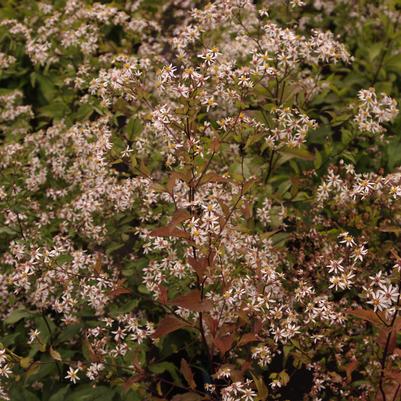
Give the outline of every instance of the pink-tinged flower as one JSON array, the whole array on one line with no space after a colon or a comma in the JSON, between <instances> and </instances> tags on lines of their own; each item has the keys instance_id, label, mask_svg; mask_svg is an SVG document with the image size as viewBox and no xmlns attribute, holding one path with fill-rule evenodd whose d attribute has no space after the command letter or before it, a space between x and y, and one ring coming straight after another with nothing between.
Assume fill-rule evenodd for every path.
<instances>
[{"instance_id":1,"label":"pink-tinged flower","mask_svg":"<svg viewBox=\"0 0 401 401\"><path fill-rule=\"evenodd\" d=\"M252 401L256 398L257 394L251 389L249 388L245 388L240 390L242 393L241 400L246 401Z\"/></svg>"},{"instance_id":2,"label":"pink-tinged flower","mask_svg":"<svg viewBox=\"0 0 401 401\"><path fill-rule=\"evenodd\" d=\"M370 299L367 303L372 305L375 312L378 311L382 311L387 308L391 306L391 304L383 295L380 291L375 291L377 292L372 292L370 295Z\"/></svg>"},{"instance_id":3,"label":"pink-tinged flower","mask_svg":"<svg viewBox=\"0 0 401 401\"><path fill-rule=\"evenodd\" d=\"M342 259L330 261L329 266L328 264L329 269L329 273L339 274L339 273L344 271L344 267L342 265L343 259L341 258Z\"/></svg>"},{"instance_id":4,"label":"pink-tinged flower","mask_svg":"<svg viewBox=\"0 0 401 401\"><path fill-rule=\"evenodd\" d=\"M9 378L12 372L13 371L9 368L8 364L4 364L6 365L0 366L0 377L2 376L8 378Z\"/></svg>"},{"instance_id":5,"label":"pink-tinged flower","mask_svg":"<svg viewBox=\"0 0 401 401\"><path fill-rule=\"evenodd\" d=\"M397 302L399 296L399 292L397 288L395 286L391 285L386 286L382 284L380 284L380 288L378 292L386 301L392 303Z\"/></svg>"}]
</instances>

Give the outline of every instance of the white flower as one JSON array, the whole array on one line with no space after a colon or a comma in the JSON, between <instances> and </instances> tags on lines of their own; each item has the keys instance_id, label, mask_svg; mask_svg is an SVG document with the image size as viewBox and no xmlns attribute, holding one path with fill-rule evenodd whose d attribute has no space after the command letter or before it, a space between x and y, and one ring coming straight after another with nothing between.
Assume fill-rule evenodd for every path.
<instances>
[{"instance_id":1,"label":"white flower","mask_svg":"<svg viewBox=\"0 0 401 401\"><path fill-rule=\"evenodd\" d=\"M378 293L388 302L392 303L397 302L399 294L398 290L395 286L391 285L386 286L382 284L380 284L380 290L378 290Z\"/></svg>"},{"instance_id":2,"label":"white flower","mask_svg":"<svg viewBox=\"0 0 401 401\"><path fill-rule=\"evenodd\" d=\"M4 364L2 363L6 362L7 359L6 355L6 351L7 350L4 349L0 350L0 364Z\"/></svg>"},{"instance_id":3,"label":"white flower","mask_svg":"<svg viewBox=\"0 0 401 401\"><path fill-rule=\"evenodd\" d=\"M79 376L78 378L78 373L80 369L78 368L74 370L72 367L70 367L65 378L70 380L71 381L75 384L76 382L80 380Z\"/></svg>"},{"instance_id":4,"label":"white flower","mask_svg":"<svg viewBox=\"0 0 401 401\"><path fill-rule=\"evenodd\" d=\"M12 372L8 365L8 364L3 365L5 366L0 367L0 376L5 376L3 377L9 378L9 377Z\"/></svg>"},{"instance_id":5,"label":"white flower","mask_svg":"<svg viewBox=\"0 0 401 401\"><path fill-rule=\"evenodd\" d=\"M28 342L30 344L34 342L38 337L40 335L40 331L36 329L35 330L31 330L29 333L29 337L30 335Z\"/></svg>"},{"instance_id":6,"label":"white flower","mask_svg":"<svg viewBox=\"0 0 401 401\"><path fill-rule=\"evenodd\" d=\"M352 247L356 245L356 244L353 238L348 232L345 232L341 234L337 237L341 238L340 243L346 245L346 247Z\"/></svg>"},{"instance_id":7,"label":"white flower","mask_svg":"<svg viewBox=\"0 0 401 401\"><path fill-rule=\"evenodd\" d=\"M342 259L330 261L329 266L328 264L329 269L329 273L332 273L337 274L344 271L344 267L342 265L343 259L341 258Z\"/></svg>"},{"instance_id":8,"label":"white flower","mask_svg":"<svg viewBox=\"0 0 401 401\"><path fill-rule=\"evenodd\" d=\"M246 401L253 401L257 394L251 389L249 388L239 390L244 394L241 396L241 400Z\"/></svg>"},{"instance_id":9,"label":"white flower","mask_svg":"<svg viewBox=\"0 0 401 401\"><path fill-rule=\"evenodd\" d=\"M381 291L371 292L370 298L371 298L367 303L372 305L374 309L375 313L377 311L381 311L389 307L391 305L388 301L383 295Z\"/></svg>"},{"instance_id":10,"label":"white flower","mask_svg":"<svg viewBox=\"0 0 401 401\"><path fill-rule=\"evenodd\" d=\"M128 146L122 151L121 156L122 158L129 157L130 153L131 153L134 151Z\"/></svg>"}]
</instances>

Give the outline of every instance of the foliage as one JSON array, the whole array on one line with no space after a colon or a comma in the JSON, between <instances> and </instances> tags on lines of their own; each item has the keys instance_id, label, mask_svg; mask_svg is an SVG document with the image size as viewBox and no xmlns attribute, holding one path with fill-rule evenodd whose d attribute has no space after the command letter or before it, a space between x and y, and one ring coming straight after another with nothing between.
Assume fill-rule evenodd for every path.
<instances>
[{"instance_id":1,"label":"foliage","mask_svg":"<svg viewBox=\"0 0 401 401\"><path fill-rule=\"evenodd\" d=\"M50 1L4 0L0 9L0 295L0 399L16 401L160 401L375 400L401 400L401 250L400 246L401 222L401 121L397 109L401 93L401 2L394 0L373 1L317 0L217 0L210 2L183 0Z\"/></svg>"}]
</instances>

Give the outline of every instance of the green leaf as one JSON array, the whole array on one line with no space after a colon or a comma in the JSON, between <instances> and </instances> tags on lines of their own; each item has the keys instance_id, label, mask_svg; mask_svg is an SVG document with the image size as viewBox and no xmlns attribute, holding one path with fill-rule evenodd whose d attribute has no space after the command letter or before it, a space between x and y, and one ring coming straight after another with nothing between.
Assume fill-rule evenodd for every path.
<instances>
[{"instance_id":1,"label":"green leaf","mask_svg":"<svg viewBox=\"0 0 401 401\"><path fill-rule=\"evenodd\" d=\"M166 372L168 372L171 376L176 384L181 385L182 385L181 380L179 376L179 372L177 368L173 363L169 362L163 362L155 364L154 364L149 367L149 370L154 373L159 374Z\"/></svg>"},{"instance_id":2,"label":"green leaf","mask_svg":"<svg viewBox=\"0 0 401 401\"><path fill-rule=\"evenodd\" d=\"M77 386L76 390L71 393L66 397L64 401L112 401L114 396L116 394L114 390L108 387L104 386L100 386L94 387L88 384Z\"/></svg>"},{"instance_id":3,"label":"green leaf","mask_svg":"<svg viewBox=\"0 0 401 401\"><path fill-rule=\"evenodd\" d=\"M48 401L64 401L67 394L70 388L70 385L66 385L68 386L62 388L55 393L50 397Z\"/></svg>"},{"instance_id":4,"label":"green leaf","mask_svg":"<svg viewBox=\"0 0 401 401\"><path fill-rule=\"evenodd\" d=\"M281 196L283 195L291 188L292 184L291 180L286 180L280 184L277 191L275 195Z\"/></svg>"},{"instance_id":5,"label":"green leaf","mask_svg":"<svg viewBox=\"0 0 401 401\"><path fill-rule=\"evenodd\" d=\"M63 331L58 335L57 340L59 342L63 342L68 341L72 339L77 335L78 335L83 326L81 323L77 323L79 324L73 324L69 325L63 329Z\"/></svg>"},{"instance_id":6,"label":"green leaf","mask_svg":"<svg viewBox=\"0 0 401 401\"><path fill-rule=\"evenodd\" d=\"M322 157L320 152L318 151L315 152L315 156L314 165L315 169L319 169L321 167L322 163Z\"/></svg>"},{"instance_id":7,"label":"green leaf","mask_svg":"<svg viewBox=\"0 0 401 401\"><path fill-rule=\"evenodd\" d=\"M133 140L135 137L141 133L143 129L143 124L138 118L134 117L130 118L125 128L125 131L129 140Z\"/></svg>"},{"instance_id":8,"label":"green leaf","mask_svg":"<svg viewBox=\"0 0 401 401\"><path fill-rule=\"evenodd\" d=\"M263 401L267 400L268 394L268 389L265 383L264 384L263 376L258 376L254 374L251 372L252 377L256 386L258 396L257 400L259 401Z\"/></svg>"},{"instance_id":9,"label":"green leaf","mask_svg":"<svg viewBox=\"0 0 401 401\"><path fill-rule=\"evenodd\" d=\"M90 104L85 104L81 105L75 115L75 118L78 120L84 120L89 119L92 114L94 111L94 109L92 105Z\"/></svg>"},{"instance_id":10,"label":"green leaf","mask_svg":"<svg viewBox=\"0 0 401 401\"><path fill-rule=\"evenodd\" d=\"M0 234L14 235L19 232L9 227L0 227Z\"/></svg>"},{"instance_id":11,"label":"green leaf","mask_svg":"<svg viewBox=\"0 0 401 401\"><path fill-rule=\"evenodd\" d=\"M38 397L33 393L24 388L15 386L16 387L13 387L10 393L12 401L40 401Z\"/></svg>"},{"instance_id":12,"label":"green leaf","mask_svg":"<svg viewBox=\"0 0 401 401\"><path fill-rule=\"evenodd\" d=\"M44 106L39 109L41 117L42 116L56 119L60 119L69 113L70 111L69 107L60 99L55 99L48 105Z\"/></svg>"},{"instance_id":13,"label":"green leaf","mask_svg":"<svg viewBox=\"0 0 401 401\"><path fill-rule=\"evenodd\" d=\"M279 153L287 157L288 160L292 158L296 158L304 160L313 161L315 157L311 152L304 148L291 148L287 147L279 151Z\"/></svg>"},{"instance_id":14,"label":"green leaf","mask_svg":"<svg viewBox=\"0 0 401 401\"><path fill-rule=\"evenodd\" d=\"M343 158L350 161L354 164L356 164L355 156L349 151L345 150L347 151L342 152L341 155Z\"/></svg>"},{"instance_id":15,"label":"green leaf","mask_svg":"<svg viewBox=\"0 0 401 401\"><path fill-rule=\"evenodd\" d=\"M367 49L368 60L371 62L379 55L381 51L385 49L385 44L384 44L380 42L376 43L371 43L369 47Z\"/></svg>"},{"instance_id":16,"label":"green leaf","mask_svg":"<svg viewBox=\"0 0 401 401\"><path fill-rule=\"evenodd\" d=\"M11 312L9 316L4 320L5 323L10 325L16 323L24 318L33 317L33 313L23 307L21 308L20 308Z\"/></svg>"},{"instance_id":17,"label":"green leaf","mask_svg":"<svg viewBox=\"0 0 401 401\"><path fill-rule=\"evenodd\" d=\"M39 84L40 89L43 95L48 102L49 102L56 96L57 92L57 90L55 86L51 80L47 77L42 75L36 74L35 73L34 80L36 77L36 79Z\"/></svg>"},{"instance_id":18,"label":"green leaf","mask_svg":"<svg viewBox=\"0 0 401 401\"><path fill-rule=\"evenodd\" d=\"M401 70L401 55L398 54L398 55L393 56L388 58L385 63L386 70L393 71L399 74Z\"/></svg>"},{"instance_id":19,"label":"green leaf","mask_svg":"<svg viewBox=\"0 0 401 401\"><path fill-rule=\"evenodd\" d=\"M352 141L353 137L353 133L351 131L344 129L342 129L341 132L341 142L345 145L349 144Z\"/></svg>"},{"instance_id":20,"label":"green leaf","mask_svg":"<svg viewBox=\"0 0 401 401\"><path fill-rule=\"evenodd\" d=\"M388 167L391 171L395 167L401 164L401 143L397 142L391 142L391 143L387 145L386 151L388 159Z\"/></svg>"},{"instance_id":21,"label":"green leaf","mask_svg":"<svg viewBox=\"0 0 401 401\"><path fill-rule=\"evenodd\" d=\"M115 251L123 247L124 245L124 243L120 243L112 242L106 249L106 254L109 255Z\"/></svg>"}]
</instances>

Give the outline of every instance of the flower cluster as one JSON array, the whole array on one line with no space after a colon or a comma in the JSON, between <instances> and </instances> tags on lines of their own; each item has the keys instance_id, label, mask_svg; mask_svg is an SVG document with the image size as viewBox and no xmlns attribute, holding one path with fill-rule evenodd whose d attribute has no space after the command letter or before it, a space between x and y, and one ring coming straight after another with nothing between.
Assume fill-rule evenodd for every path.
<instances>
[{"instance_id":1,"label":"flower cluster","mask_svg":"<svg viewBox=\"0 0 401 401\"><path fill-rule=\"evenodd\" d=\"M354 120L360 131L373 133L375 134L382 133L386 130L381 124L392 122L398 114L397 104L395 100L384 94L379 95L378 97L374 89L371 88L367 90L362 90L357 94L360 102L357 113Z\"/></svg>"},{"instance_id":2,"label":"flower cluster","mask_svg":"<svg viewBox=\"0 0 401 401\"><path fill-rule=\"evenodd\" d=\"M346 97L356 90L341 91L345 75L354 84L359 65L335 32L337 11L345 1L216 0L209 3L173 0L97 2L70 0L63 2L30 4L23 18L8 11L0 26L0 73L9 83L0 93L0 286L2 327L0 331L0 399L13 399L15 391L32 400L48 391L70 400L103 391L113 400L152 399L231 401L266 401L271 399L338 400L368 399L380 391L382 400L397 399L401 350L396 342L400 324L401 265L399 240L401 217L401 174L391 168L398 164L396 153L375 135L385 132L385 126L396 123L397 101L373 88L386 64L386 52L372 75L372 88L366 89L366 79L360 80L358 99ZM360 29L381 8L372 6L358 20ZM294 386L302 389L295 397L289 394ZM345 9L359 10L354 3Z\"/></svg>"}]
</instances>

